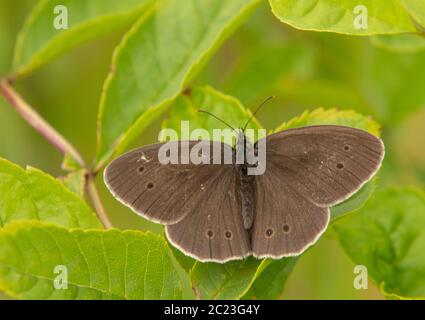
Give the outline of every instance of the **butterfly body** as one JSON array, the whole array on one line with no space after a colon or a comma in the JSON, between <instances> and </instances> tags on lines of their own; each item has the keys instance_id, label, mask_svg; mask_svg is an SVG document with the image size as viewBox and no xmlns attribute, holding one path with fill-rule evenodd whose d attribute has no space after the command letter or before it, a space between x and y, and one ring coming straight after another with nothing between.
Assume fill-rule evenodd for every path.
<instances>
[{"instance_id":1,"label":"butterfly body","mask_svg":"<svg viewBox=\"0 0 425 320\"><path fill-rule=\"evenodd\" d=\"M205 144L207 153L215 161L222 155L214 155L213 150L220 149L223 154L229 153L233 159L232 163L218 163L211 161L203 163L175 164L162 164L158 156L159 151L164 144L156 144L131 151L112 162L105 170L105 183L117 199L145 218L165 225L168 240L186 254L202 261L226 262L252 255L258 258L277 258L298 255L314 244L327 227L330 217L329 208L345 200L362 187L378 171L384 156L384 145L380 139L362 130L339 126L313 126L282 131L268 136L252 144L245 136L243 130L239 131L235 147L212 141L175 141L170 143L182 154L199 149L200 144Z\"/></svg>"},{"instance_id":2,"label":"butterfly body","mask_svg":"<svg viewBox=\"0 0 425 320\"><path fill-rule=\"evenodd\" d=\"M248 175L248 168L255 166L252 155L255 155L255 147L244 134L243 130L239 129L236 144L234 151L235 155L235 159L239 158L243 158L243 163L239 164L236 163L235 166L237 173L236 191L238 195L238 200L241 204L242 216L245 230L251 229L254 220L255 208L255 175Z\"/></svg>"}]
</instances>

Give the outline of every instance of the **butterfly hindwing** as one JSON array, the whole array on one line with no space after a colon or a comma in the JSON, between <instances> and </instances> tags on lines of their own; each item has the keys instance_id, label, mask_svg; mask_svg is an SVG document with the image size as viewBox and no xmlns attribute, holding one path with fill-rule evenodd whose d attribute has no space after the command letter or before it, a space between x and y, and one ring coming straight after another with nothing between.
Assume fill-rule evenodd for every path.
<instances>
[{"instance_id":1,"label":"butterfly hindwing","mask_svg":"<svg viewBox=\"0 0 425 320\"><path fill-rule=\"evenodd\" d=\"M200 192L205 194L203 200L180 222L166 227L167 237L171 243L187 254L201 261L209 261L224 262L229 260L240 259L250 254L251 250L250 242L248 233L244 227L240 203L236 197L236 171L228 168L221 168L204 184L204 188Z\"/></svg>"},{"instance_id":2,"label":"butterfly hindwing","mask_svg":"<svg viewBox=\"0 0 425 320\"><path fill-rule=\"evenodd\" d=\"M274 170L274 165L270 163L270 169L263 175L256 177L256 195L255 218L251 234L253 255L259 258L263 258L267 257L278 258L285 256L291 256L299 254L316 241L326 228L329 221L329 209L319 207L294 191L286 181L282 179L282 174Z\"/></svg>"}]
</instances>

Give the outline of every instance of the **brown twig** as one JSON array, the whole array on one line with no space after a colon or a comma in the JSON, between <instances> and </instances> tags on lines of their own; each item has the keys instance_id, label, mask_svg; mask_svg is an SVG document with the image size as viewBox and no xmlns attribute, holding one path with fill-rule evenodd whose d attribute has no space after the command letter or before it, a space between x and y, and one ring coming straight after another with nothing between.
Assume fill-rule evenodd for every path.
<instances>
[{"instance_id":1,"label":"brown twig","mask_svg":"<svg viewBox=\"0 0 425 320\"><path fill-rule=\"evenodd\" d=\"M3 96L27 122L47 140L65 155L68 154L72 156L83 168L87 168L87 167L83 159L76 149L58 132L37 113L34 109L30 107L12 87L7 80L3 79L0 82L0 92Z\"/></svg>"},{"instance_id":2,"label":"brown twig","mask_svg":"<svg viewBox=\"0 0 425 320\"><path fill-rule=\"evenodd\" d=\"M87 183L87 191L96 212L99 219L105 228L112 228L112 224L105 210L97 189L95 179L95 175L93 174L88 174L86 179Z\"/></svg>"}]
</instances>

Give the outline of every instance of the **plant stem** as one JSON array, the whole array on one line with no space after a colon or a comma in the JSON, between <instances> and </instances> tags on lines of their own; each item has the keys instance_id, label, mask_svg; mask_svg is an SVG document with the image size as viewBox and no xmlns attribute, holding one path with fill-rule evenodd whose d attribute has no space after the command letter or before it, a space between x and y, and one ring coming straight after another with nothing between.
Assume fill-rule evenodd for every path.
<instances>
[{"instance_id":1,"label":"plant stem","mask_svg":"<svg viewBox=\"0 0 425 320\"><path fill-rule=\"evenodd\" d=\"M0 79L0 93L9 103L22 117L26 121L49 142L65 155L69 154L83 168L87 171L87 191L100 221L101 221L105 228L111 228L112 226L104 208L98 193L95 182L95 175L91 173L85 161L73 145L69 142L45 120L27 103L23 99L14 89L7 79Z\"/></svg>"},{"instance_id":2,"label":"plant stem","mask_svg":"<svg viewBox=\"0 0 425 320\"><path fill-rule=\"evenodd\" d=\"M103 225L107 229L112 227L112 224L107 215L103 205L100 198L96 185L95 179L95 175L91 174L88 174L87 179L87 191L96 212L98 217Z\"/></svg>"},{"instance_id":3,"label":"plant stem","mask_svg":"<svg viewBox=\"0 0 425 320\"><path fill-rule=\"evenodd\" d=\"M5 78L0 81L0 92L3 96L28 123L45 138L54 146L65 155L68 154L74 158L83 168L88 168L85 162L74 146L70 143L48 123L33 109L31 108L13 88Z\"/></svg>"}]
</instances>

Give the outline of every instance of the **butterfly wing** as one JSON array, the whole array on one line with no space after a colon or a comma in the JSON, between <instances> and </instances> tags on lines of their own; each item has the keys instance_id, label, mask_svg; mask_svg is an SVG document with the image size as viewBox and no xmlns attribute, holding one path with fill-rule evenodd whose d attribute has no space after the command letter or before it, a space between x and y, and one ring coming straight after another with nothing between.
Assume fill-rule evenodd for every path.
<instances>
[{"instance_id":1,"label":"butterfly wing","mask_svg":"<svg viewBox=\"0 0 425 320\"><path fill-rule=\"evenodd\" d=\"M219 171L214 173L206 183L204 189L200 192L206 195L181 222L171 225L167 225L166 230L167 237L172 244L187 254L201 261L225 262L230 260L241 259L250 254L250 242L248 233L244 228L240 203L236 197L236 171L221 167Z\"/></svg>"},{"instance_id":2,"label":"butterfly wing","mask_svg":"<svg viewBox=\"0 0 425 320\"><path fill-rule=\"evenodd\" d=\"M218 156L222 158L220 165L210 164L161 164L158 158L159 150L163 144L157 144L137 149L126 154L111 163L104 172L105 183L117 199L137 213L150 220L167 225L166 229L167 237L170 242L187 254L203 261L216 261L220 262L245 257L250 253L250 245L248 233L243 227L240 205L236 198L236 172L232 164L223 164L225 154L233 154L230 146L216 142L207 141L210 147L211 163L215 162L214 149L222 150ZM193 151L198 142L192 141L186 144L176 141L180 154Z\"/></svg>"},{"instance_id":3,"label":"butterfly wing","mask_svg":"<svg viewBox=\"0 0 425 320\"><path fill-rule=\"evenodd\" d=\"M163 144L157 144L129 152L111 163L105 171L105 182L112 193L122 202L136 212L150 220L167 225L166 232L170 242L187 254L203 261L225 261L244 257L250 253L250 246L248 232L244 229L241 212L240 205L236 198L236 172L233 165L195 164L172 164L162 165L158 158L159 150ZM180 155L189 150L189 154L199 142L192 141L185 145L176 140ZM229 145L219 144L222 151L219 155L223 160L223 155L233 153ZM209 142L210 148L211 164L215 158L213 151L219 142Z\"/></svg>"},{"instance_id":4,"label":"butterfly wing","mask_svg":"<svg viewBox=\"0 0 425 320\"><path fill-rule=\"evenodd\" d=\"M160 160L160 148L165 144L155 144L128 152L112 162L105 170L104 175L105 182L110 191L117 199L137 213L150 220L164 224L173 224L181 220L190 212L206 197L206 193L202 193L203 185L213 175L220 171L220 166L211 164L195 164L191 163L185 164L163 164ZM170 149L176 147L179 163L183 154L189 154L195 148L201 150L199 141L184 142L180 141L174 141L169 144ZM207 141L200 142L207 144L210 151L209 156L213 163L213 148L218 146L232 153L231 147L217 142ZM232 165L223 165L228 171L232 171Z\"/></svg>"},{"instance_id":5,"label":"butterfly wing","mask_svg":"<svg viewBox=\"0 0 425 320\"><path fill-rule=\"evenodd\" d=\"M380 139L364 131L354 128L338 126L313 126L296 129L292 129L270 135L267 139L267 164L273 163L297 192L321 207L330 207L345 200L358 190L378 171L384 156L384 145Z\"/></svg>"},{"instance_id":6,"label":"butterfly wing","mask_svg":"<svg viewBox=\"0 0 425 320\"><path fill-rule=\"evenodd\" d=\"M347 127L335 126L314 126L297 129L293 129L273 134L265 138L267 142L266 173L256 177L256 215L252 231L252 249L255 256L260 257L272 256L279 257L299 254L316 241L326 228L329 220L329 212L328 208L345 200L363 186L378 171L384 156L384 146L380 139L361 130Z\"/></svg>"},{"instance_id":7,"label":"butterfly wing","mask_svg":"<svg viewBox=\"0 0 425 320\"><path fill-rule=\"evenodd\" d=\"M290 187L288 183L282 181L282 175L273 173L267 173L256 177L256 197L255 218L251 232L253 255L258 258L280 258L284 256L292 256L300 254L309 246L314 243L325 230L329 221L329 209L319 207L299 194ZM274 170L273 164L268 165L266 173Z\"/></svg>"}]
</instances>

